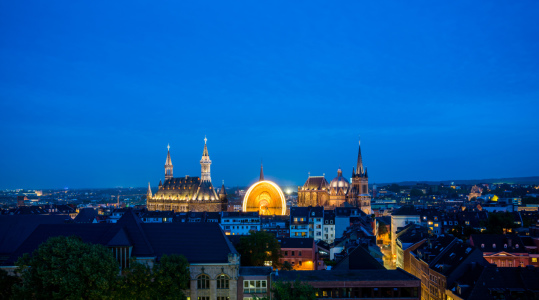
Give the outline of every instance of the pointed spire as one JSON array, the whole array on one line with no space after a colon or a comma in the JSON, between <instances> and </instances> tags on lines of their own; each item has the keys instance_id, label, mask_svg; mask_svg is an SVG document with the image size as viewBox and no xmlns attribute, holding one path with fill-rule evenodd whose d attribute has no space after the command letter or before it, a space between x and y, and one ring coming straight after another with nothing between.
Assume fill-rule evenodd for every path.
<instances>
[{"instance_id":1,"label":"pointed spire","mask_svg":"<svg viewBox=\"0 0 539 300\"><path fill-rule=\"evenodd\" d=\"M160 179L159 186L160 187L162 187L162 181Z\"/></svg>"},{"instance_id":2,"label":"pointed spire","mask_svg":"<svg viewBox=\"0 0 539 300\"><path fill-rule=\"evenodd\" d=\"M361 149L360 142L359 142L358 159L357 161L356 174L362 176L364 172L362 160Z\"/></svg>"},{"instance_id":3,"label":"pointed spire","mask_svg":"<svg viewBox=\"0 0 539 300\"><path fill-rule=\"evenodd\" d=\"M260 180L258 181L264 181L263 165L262 163L261 163L260 176Z\"/></svg>"},{"instance_id":4,"label":"pointed spire","mask_svg":"<svg viewBox=\"0 0 539 300\"><path fill-rule=\"evenodd\" d=\"M170 146L168 143L167 148L167 156L165 165L172 165L170 154Z\"/></svg>"},{"instance_id":5,"label":"pointed spire","mask_svg":"<svg viewBox=\"0 0 539 300\"><path fill-rule=\"evenodd\" d=\"M353 167L352 173L352 177L356 176L355 175L355 168Z\"/></svg>"},{"instance_id":6,"label":"pointed spire","mask_svg":"<svg viewBox=\"0 0 539 300\"><path fill-rule=\"evenodd\" d=\"M152 197L152 193L150 183L149 181L148 183L147 198L151 198Z\"/></svg>"},{"instance_id":7,"label":"pointed spire","mask_svg":"<svg viewBox=\"0 0 539 300\"><path fill-rule=\"evenodd\" d=\"M220 191L219 194L220 195L226 195L226 190L224 184L224 179L222 182L222 186Z\"/></svg>"},{"instance_id":8,"label":"pointed spire","mask_svg":"<svg viewBox=\"0 0 539 300\"><path fill-rule=\"evenodd\" d=\"M205 143L203 152L203 156L209 156L208 150L207 147L207 139L205 135L204 141Z\"/></svg>"},{"instance_id":9,"label":"pointed spire","mask_svg":"<svg viewBox=\"0 0 539 300\"><path fill-rule=\"evenodd\" d=\"M367 168L365 168L365 177L368 177Z\"/></svg>"}]
</instances>

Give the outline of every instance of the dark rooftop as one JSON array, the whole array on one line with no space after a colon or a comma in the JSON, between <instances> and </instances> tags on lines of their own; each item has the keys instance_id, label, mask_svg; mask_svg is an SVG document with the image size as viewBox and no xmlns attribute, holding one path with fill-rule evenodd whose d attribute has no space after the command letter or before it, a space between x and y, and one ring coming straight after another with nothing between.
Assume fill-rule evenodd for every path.
<instances>
[{"instance_id":1,"label":"dark rooftop","mask_svg":"<svg viewBox=\"0 0 539 300\"><path fill-rule=\"evenodd\" d=\"M302 281L345 281L414 281L420 281L416 277L400 269L394 270L380 269L378 270L334 270L326 271L328 270L308 271L279 271L277 276L273 277L277 280L290 281L295 281L297 277Z\"/></svg>"},{"instance_id":2,"label":"dark rooftop","mask_svg":"<svg viewBox=\"0 0 539 300\"><path fill-rule=\"evenodd\" d=\"M312 238L283 238L281 239L280 240L281 248L312 248L314 243L314 239Z\"/></svg>"},{"instance_id":3,"label":"dark rooftop","mask_svg":"<svg viewBox=\"0 0 539 300\"><path fill-rule=\"evenodd\" d=\"M270 267L240 267L239 274L240 272L240 276L252 276L256 275L265 276L270 275L274 268Z\"/></svg>"}]
</instances>

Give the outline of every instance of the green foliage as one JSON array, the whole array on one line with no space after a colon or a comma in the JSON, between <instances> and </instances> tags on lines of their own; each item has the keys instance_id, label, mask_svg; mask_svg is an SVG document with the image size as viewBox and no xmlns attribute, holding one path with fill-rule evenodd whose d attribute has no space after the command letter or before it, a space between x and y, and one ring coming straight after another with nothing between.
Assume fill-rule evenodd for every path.
<instances>
[{"instance_id":1,"label":"green foliage","mask_svg":"<svg viewBox=\"0 0 539 300\"><path fill-rule=\"evenodd\" d=\"M399 185L397 184L392 184L386 188L388 189L387 190L395 193L399 193L401 189Z\"/></svg>"},{"instance_id":2,"label":"green foliage","mask_svg":"<svg viewBox=\"0 0 539 300\"><path fill-rule=\"evenodd\" d=\"M412 190L411 188L410 195L412 197L417 197L424 196L424 195L423 191L419 189L413 188Z\"/></svg>"},{"instance_id":3,"label":"green foliage","mask_svg":"<svg viewBox=\"0 0 539 300\"><path fill-rule=\"evenodd\" d=\"M489 213L488 218L484 224L487 230L483 233L492 234L504 234L504 229L511 229L517 227L514 222L514 218L512 214L508 212L500 212L498 213Z\"/></svg>"},{"instance_id":4,"label":"green foliage","mask_svg":"<svg viewBox=\"0 0 539 300\"><path fill-rule=\"evenodd\" d=\"M474 229L470 226L463 226L457 225L452 228L449 233L453 235L455 237L460 239L464 241L468 240L471 235L474 234L480 233L479 231Z\"/></svg>"},{"instance_id":5,"label":"green foliage","mask_svg":"<svg viewBox=\"0 0 539 300\"><path fill-rule=\"evenodd\" d=\"M163 255L159 263L154 268L154 282L156 285L156 293L154 298L163 299L186 299L182 291L189 288L190 280L189 264L186 258L181 255Z\"/></svg>"},{"instance_id":6,"label":"green foliage","mask_svg":"<svg viewBox=\"0 0 539 300\"><path fill-rule=\"evenodd\" d=\"M74 236L70 237L59 236L51 238L41 245L30 255L26 254L16 262L23 281L22 285L16 286L14 290L16 299L104 299L110 298L118 275L119 269L118 263L109 250L101 245L83 243L80 238Z\"/></svg>"},{"instance_id":7,"label":"green foliage","mask_svg":"<svg viewBox=\"0 0 539 300\"><path fill-rule=\"evenodd\" d=\"M324 259L324 264L327 266L335 266L337 263L338 262L328 259Z\"/></svg>"},{"instance_id":8,"label":"green foliage","mask_svg":"<svg viewBox=\"0 0 539 300\"><path fill-rule=\"evenodd\" d=\"M20 284L21 281L19 277L9 275L5 270L1 269L0 270L0 299L11 299L13 296L13 289L15 285Z\"/></svg>"},{"instance_id":9,"label":"green foliage","mask_svg":"<svg viewBox=\"0 0 539 300\"><path fill-rule=\"evenodd\" d=\"M272 289L273 297L272 299L279 300L311 300L317 299L315 289L310 285L306 283L302 283L299 279L296 279L294 283L278 281L273 283Z\"/></svg>"},{"instance_id":10,"label":"green foliage","mask_svg":"<svg viewBox=\"0 0 539 300\"><path fill-rule=\"evenodd\" d=\"M189 289L190 276L189 265L185 257L181 255L164 255L161 259L159 263L154 265L153 273L147 265L132 261L130 267L119 280L114 298L119 299L187 299L182 290Z\"/></svg>"},{"instance_id":11,"label":"green foliage","mask_svg":"<svg viewBox=\"0 0 539 300\"><path fill-rule=\"evenodd\" d=\"M285 261L282 265L281 270L286 270L288 271L293 270L293 267L291 263L287 261Z\"/></svg>"},{"instance_id":12,"label":"green foliage","mask_svg":"<svg viewBox=\"0 0 539 300\"><path fill-rule=\"evenodd\" d=\"M237 249L241 256L241 266L264 266L265 261L271 261L274 268L279 268L280 264L279 260L281 257L280 244L274 235L270 233L262 231L251 232L251 234L240 238L240 242Z\"/></svg>"}]
</instances>

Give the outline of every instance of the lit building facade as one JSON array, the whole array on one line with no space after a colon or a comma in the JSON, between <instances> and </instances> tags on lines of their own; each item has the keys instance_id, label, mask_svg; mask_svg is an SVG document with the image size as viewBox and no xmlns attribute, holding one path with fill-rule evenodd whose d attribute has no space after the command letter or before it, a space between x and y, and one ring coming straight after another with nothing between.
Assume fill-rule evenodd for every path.
<instances>
[{"instance_id":1,"label":"lit building facade","mask_svg":"<svg viewBox=\"0 0 539 300\"><path fill-rule=\"evenodd\" d=\"M345 203L358 207L367 214L371 214L371 197L368 190L368 174L366 169L363 165L361 150L361 146L359 146L357 164L355 168L353 168L351 182L343 176L342 170L338 168L337 175L329 184L326 180L324 176L309 176L307 180L303 186L298 187L298 206L323 206L328 209L344 206Z\"/></svg>"},{"instance_id":2,"label":"lit building facade","mask_svg":"<svg viewBox=\"0 0 539 300\"><path fill-rule=\"evenodd\" d=\"M173 177L173 166L170 154L170 146L167 147L168 151L165 166L165 180L163 184L160 180L158 191L153 195L150 188L148 186L147 199L147 209L150 211L166 211L173 210L177 212L198 211L216 212L225 211L227 207L227 202L224 184L221 189L221 193L217 194L212 184L210 168L212 163L210 159L207 144L207 140L205 137L204 142L204 148L202 157L200 161L201 167L201 177L195 177L188 176L182 177Z\"/></svg>"}]
</instances>

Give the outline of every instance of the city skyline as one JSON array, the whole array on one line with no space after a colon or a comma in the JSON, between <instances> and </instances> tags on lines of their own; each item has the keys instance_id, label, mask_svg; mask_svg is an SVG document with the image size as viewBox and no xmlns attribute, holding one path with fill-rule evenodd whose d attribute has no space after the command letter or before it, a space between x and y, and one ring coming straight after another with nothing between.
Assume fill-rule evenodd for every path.
<instances>
[{"instance_id":1,"label":"city skyline","mask_svg":"<svg viewBox=\"0 0 539 300\"><path fill-rule=\"evenodd\" d=\"M323 175L330 181L341 167L344 176L350 180L360 136L364 163L369 172L369 183L427 180L472 179L535 176L539 167L536 111L539 107L539 43L534 37L539 35L538 2L494 3L484 1L473 3L405 3L373 4L346 2L337 4L303 3L166 3L159 7L140 3L82 3L60 2L31 5L16 2L4 3L1 10L0 83L0 131L3 137L0 149L0 188L100 188L118 186L158 186L169 143L176 176L200 176L200 161L206 135L212 163L212 180L216 186L248 186L257 180L262 159L266 177L282 185L302 185L310 175Z\"/></svg>"}]
</instances>

